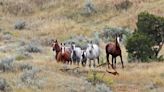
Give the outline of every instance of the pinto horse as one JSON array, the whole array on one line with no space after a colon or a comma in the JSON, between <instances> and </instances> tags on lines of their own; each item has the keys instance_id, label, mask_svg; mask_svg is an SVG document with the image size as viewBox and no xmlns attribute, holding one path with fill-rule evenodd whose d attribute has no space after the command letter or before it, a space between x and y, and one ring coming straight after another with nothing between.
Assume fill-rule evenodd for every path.
<instances>
[{"instance_id":1,"label":"pinto horse","mask_svg":"<svg viewBox=\"0 0 164 92\"><path fill-rule=\"evenodd\" d=\"M116 57L119 56L120 56L121 61L122 65L122 68L124 68L122 57L121 50L119 43L119 38L116 34L116 37L115 42L112 42L106 45L106 56L108 67L109 69L109 63L110 65L109 59L109 55L112 55L112 67L113 69L116 68ZM113 61L114 59L115 61L115 66L114 68Z\"/></svg>"},{"instance_id":2,"label":"pinto horse","mask_svg":"<svg viewBox=\"0 0 164 92\"><path fill-rule=\"evenodd\" d=\"M72 64L71 56L71 52L72 52L70 48L69 47L65 47L65 43L63 46L61 42L61 47L62 45L61 50L61 54L62 60L65 64L67 61L68 65L69 63Z\"/></svg>"},{"instance_id":3,"label":"pinto horse","mask_svg":"<svg viewBox=\"0 0 164 92\"><path fill-rule=\"evenodd\" d=\"M67 50L63 45L62 47L62 43L60 46L57 40L55 41L53 41L52 48L52 50L56 52L55 58L57 61L58 62L62 61L64 63L71 61L71 54L69 50Z\"/></svg>"}]
</instances>

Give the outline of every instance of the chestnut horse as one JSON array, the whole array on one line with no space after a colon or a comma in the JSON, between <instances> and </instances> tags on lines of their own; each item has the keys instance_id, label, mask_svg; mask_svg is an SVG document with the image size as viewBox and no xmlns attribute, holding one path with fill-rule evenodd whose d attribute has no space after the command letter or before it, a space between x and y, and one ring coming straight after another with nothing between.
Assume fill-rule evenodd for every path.
<instances>
[{"instance_id":1,"label":"chestnut horse","mask_svg":"<svg viewBox=\"0 0 164 92\"><path fill-rule=\"evenodd\" d=\"M62 61L64 63L72 61L71 60L71 52L68 50L63 46L62 47L62 43L60 46L57 40L55 41L53 41L52 47L53 49L52 50L56 52L55 58L57 61L58 62Z\"/></svg>"},{"instance_id":2,"label":"chestnut horse","mask_svg":"<svg viewBox=\"0 0 164 92\"><path fill-rule=\"evenodd\" d=\"M121 50L120 46L118 40L119 42L119 38L116 34L116 37L115 42L112 42L106 45L106 56L108 67L109 69L109 63L110 65L109 59L109 55L112 55L112 67L113 69L116 68L116 57L119 56L121 60L122 66L123 69L124 67L122 57ZM114 68L113 61L114 59L115 61L115 66Z\"/></svg>"}]
</instances>

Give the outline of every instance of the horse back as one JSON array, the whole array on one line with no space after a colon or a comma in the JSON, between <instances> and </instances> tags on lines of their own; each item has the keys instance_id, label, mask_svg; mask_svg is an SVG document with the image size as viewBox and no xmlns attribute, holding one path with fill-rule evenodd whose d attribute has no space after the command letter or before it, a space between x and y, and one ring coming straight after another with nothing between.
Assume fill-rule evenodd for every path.
<instances>
[{"instance_id":1,"label":"horse back","mask_svg":"<svg viewBox=\"0 0 164 92\"><path fill-rule=\"evenodd\" d=\"M106 45L106 53L109 54L113 55L115 57L121 54L121 50L119 46L118 48L115 43L110 43Z\"/></svg>"}]
</instances>

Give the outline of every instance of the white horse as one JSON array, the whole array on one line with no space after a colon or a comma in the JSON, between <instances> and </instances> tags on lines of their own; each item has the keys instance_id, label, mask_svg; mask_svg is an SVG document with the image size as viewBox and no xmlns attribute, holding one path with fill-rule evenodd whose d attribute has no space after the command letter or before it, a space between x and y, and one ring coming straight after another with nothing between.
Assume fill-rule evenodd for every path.
<instances>
[{"instance_id":1,"label":"white horse","mask_svg":"<svg viewBox=\"0 0 164 92\"><path fill-rule=\"evenodd\" d=\"M72 48L71 59L74 63L75 64L76 62L79 66L79 64L82 58L82 54L83 52L81 48L80 47L76 47L75 44L72 44L71 47Z\"/></svg>"},{"instance_id":2,"label":"white horse","mask_svg":"<svg viewBox=\"0 0 164 92\"><path fill-rule=\"evenodd\" d=\"M99 65L99 61L100 51L99 46L97 44L93 44L92 42L90 43L89 43L87 48L86 51L86 57L89 61L89 67L91 67L91 60L93 60L93 66L95 67L96 66L95 62L96 58Z\"/></svg>"}]
</instances>

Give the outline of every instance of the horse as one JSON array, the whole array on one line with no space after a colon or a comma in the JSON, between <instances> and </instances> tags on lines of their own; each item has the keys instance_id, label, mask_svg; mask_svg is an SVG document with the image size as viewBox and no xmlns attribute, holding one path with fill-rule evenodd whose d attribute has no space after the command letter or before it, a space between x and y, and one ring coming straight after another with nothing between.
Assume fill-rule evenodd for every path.
<instances>
[{"instance_id":1,"label":"horse","mask_svg":"<svg viewBox=\"0 0 164 92\"><path fill-rule=\"evenodd\" d=\"M93 44L91 41L88 45L87 49L86 50L84 54L83 52L83 56L86 52L86 57L89 61L89 67L91 67L91 60L93 60L93 65L95 68L96 63L95 65L95 60L96 58L99 65L99 61L100 51L99 46L97 44ZM83 59L84 59L84 58L83 57Z\"/></svg>"},{"instance_id":2,"label":"horse","mask_svg":"<svg viewBox=\"0 0 164 92\"><path fill-rule=\"evenodd\" d=\"M57 61L58 62L62 61L64 63L71 61L71 55L70 57L71 53L69 49L68 49L64 46L62 46L62 43L60 46L57 40L55 41L53 41L52 48L52 50L56 52L55 58Z\"/></svg>"},{"instance_id":3,"label":"horse","mask_svg":"<svg viewBox=\"0 0 164 92\"><path fill-rule=\"evenodd\" d=\"M65 46L65 43L64 46L61 42L61 51L62 61L65 63L67 63L70 64L68 63L72 64L71 55L72 52L71 48Z\"/></svg>"},{"instance_id":4,"label":"horse","mask_svg":"<svg viewBox=\"0 0 164 92\"><path fill-rule=\"evenodd\" d=\"M85 50L82 50L82 56L81 63L84 68L85 66L87 61L86 52Z\"/></svg>"},{"instance_id":5,"label":"horse","mask_svg":"<svg viewBox=\"0 0 164 92\"><path fill-rule=\"evenodd\" d=\"M109 61L109 55L112 55L112 67L114 70L113 60L115 60L115 69L116 67L116 57L119 56L120 56L121 61L122 65L122 68L124 68L124 66L122 58L121 47L120 49L119 41L120 39L118 35L116 35L115 42L112 42L106 45L105 49L106 51L106 56L108 67L109 69L109 63L111 65Z\"/></svg>"},{"instance_id":6,"label":"horse","mask_svg":"<svg viewBox=\"0 0 164 92\"><path fill-rule=\"evenodd\" d=\"M55 51L56 52L55 59L58 61L57 59L59 54L61 54L61 46L59 45L57 40L54 41L53 39L52 43L53 41L52 46L52 51Z\"/></svg>"},{"instance_id":7,"label":"horse","mask_svg":"<svg viewBox=\"0 0 164 92\"><path fill-rule=\"evenodd\" d=\"M74 64L77 63L79 65L80 62L82 58L82 51L80 47L76 47L74 43L72 43L71 46L72 49L71 58Z\"/></svg>"}]
</instances>

